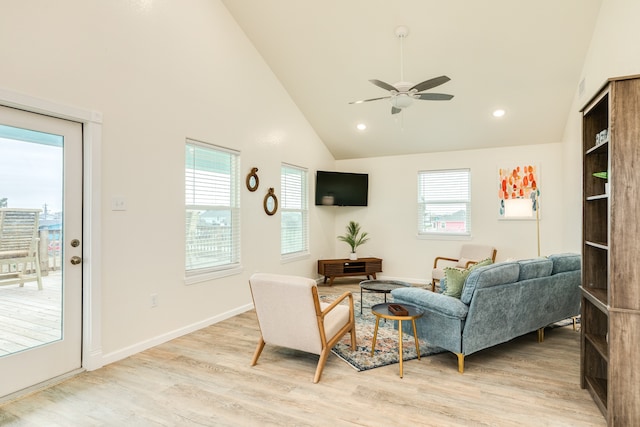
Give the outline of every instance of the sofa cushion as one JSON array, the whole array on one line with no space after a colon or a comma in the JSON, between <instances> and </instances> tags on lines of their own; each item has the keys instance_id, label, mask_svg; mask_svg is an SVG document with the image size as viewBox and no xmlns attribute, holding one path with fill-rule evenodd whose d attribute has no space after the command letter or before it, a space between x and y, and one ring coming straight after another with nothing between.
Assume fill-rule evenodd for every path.
<instances>
[{"instance_id":1,"label":"sofa cushion","mask_svg":"<svg viewBox=\"0 0 640 427\"><path fill-rule=\"evenodd\" d=\"M470 303L476 288L495 286L514 282L518 281L519 271L519 263L504 263L499 263L477 268L471 271L466 281L460 298L463 303L468 305Z\"/></svg>"},{"instance_id":2,"label":"sofa cushion","mask_svg":"<svg viewBox=\"0 0 640 427\"><path fill-rule=\"evenodd\" d=\"M451 296L459 299L466 279L469 274L469 270L447 267L445 270L445 277L444 279L446 283L445 288L443 292L444 295Z\"/></svg>"},{"instance_id":3,"label":"sofa cushion","mask_svg":"<svg viewBox=\"0 0 640 427\"><path fill-rule=\"evenodd\" d=\"M553 263L551 260L544 258L538 258L534 259L521 260L518 262L520 268L518 281L539 278L548 276L552 273Z\"/></svg>"},{"instance_id":4,"label":"sofa cushion","mask_svg":"<svg viewBox=\"0 0 640 427\"><path fill-rule=\"evenodd\" d=\"M571 271L577 270L581 270L581 256L578 254L569 253L560 254L550 255L549 258L553 263L552 275L554 274Z\"/></svg>"}]
</instances>

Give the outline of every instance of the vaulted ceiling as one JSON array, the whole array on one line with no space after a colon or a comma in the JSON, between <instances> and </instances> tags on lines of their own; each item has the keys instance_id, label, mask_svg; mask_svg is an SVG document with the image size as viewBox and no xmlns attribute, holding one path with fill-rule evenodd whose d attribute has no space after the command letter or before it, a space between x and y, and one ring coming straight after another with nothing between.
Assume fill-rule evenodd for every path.
<instances>
[{"instance_id":1,"label":"vaulted ceiling","mask_svg":"<svg viewBox=\"0 0 640 427\"><path fill-rule=\"evenodd\" d=\"M535 1L493 0L222 0L230 12L336 159L342 159L560 142L581 77L582 66L602 0L541 0ZM388 99L351 105L351 101L388 96L388 92L367 81L376 79L392 84L399 82L402 73L405 81L416 83L445 74L451 81L428 91L455 95L451 101L417 101L393 116ZM410 33L401 41L395 34L397 26L406 26ZM506 113L502 118L493 118L492 111L503 108ZM360 122L368 127L362 132L355 127Z\"/></svg>"}]
</instances>

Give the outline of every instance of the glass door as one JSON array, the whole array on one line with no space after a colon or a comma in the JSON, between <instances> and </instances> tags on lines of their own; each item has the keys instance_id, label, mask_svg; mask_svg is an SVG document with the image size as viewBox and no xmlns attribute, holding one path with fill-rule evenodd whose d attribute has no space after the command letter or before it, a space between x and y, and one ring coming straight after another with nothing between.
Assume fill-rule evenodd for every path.
<instances>
[{"instance_id":1,"label":"glass door","mask_svg":"<svg viewBox=\"0 0 640 427\"><path fill-rule=\"evenodd\" d=\"M0 398L72 371L81 367L82 283L82 124L0 106L0 379Z\"/></svg>"}]
</instances>

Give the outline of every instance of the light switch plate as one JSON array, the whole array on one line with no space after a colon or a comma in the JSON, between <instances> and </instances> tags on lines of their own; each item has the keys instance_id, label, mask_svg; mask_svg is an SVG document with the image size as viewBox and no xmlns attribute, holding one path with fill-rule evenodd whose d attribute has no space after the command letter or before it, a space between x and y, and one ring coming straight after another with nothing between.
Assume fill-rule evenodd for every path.
<instances>
[{"instance_id":1,"label":"light switch plate","mask_svg":"<svg viewBox=\"0 0 640 427\"><path fill-rule=\"evenodd\" d=\"M126 211L127 209L127 205L126 198L121 196L117 196L112 198L112 204L111 202L112 207L112 211Z\"/></svg>"}]
</instances>

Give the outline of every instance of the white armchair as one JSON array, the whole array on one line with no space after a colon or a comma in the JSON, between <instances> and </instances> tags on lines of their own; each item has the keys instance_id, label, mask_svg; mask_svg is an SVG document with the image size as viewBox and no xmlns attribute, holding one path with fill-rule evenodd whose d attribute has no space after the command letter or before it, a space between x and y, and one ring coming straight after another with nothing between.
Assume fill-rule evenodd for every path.
<instances>
[{"instance_id":1,"label":"white armchair","mask_svg":"<svg viewBox=\"0 0 640 427\"><path fill-rule=\"evenodd\" d=\"M440 256L435 258L432 273L432 291L435 291L436 282L438 282L444 278L444 268L448 267L452 267L464 269L484 259L491 258L494 263L495 261L497 251L494 247L486 245L464 244L461 248L460 255L456 258L446 257Z\"/></svg>"},{"instance_id":2,"label":"white armchair","mask_svg":"<svg viewBox=\"0 0 640 427\"><path fill-rule=\"evenodd\" d=\"M355 351L356 341L353 295L347 291L332 303L324 303L319 300L316 282L310 278L262 273L256 273L251 276L249 281L261 333L260 339L251 362L251 366L255 365L266 343L320 355L313 382L319 381L330 350L346 333L351 332L351 348ZM348 299L348 305L339 303Z\"/></svg>"}]
</instances>

